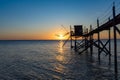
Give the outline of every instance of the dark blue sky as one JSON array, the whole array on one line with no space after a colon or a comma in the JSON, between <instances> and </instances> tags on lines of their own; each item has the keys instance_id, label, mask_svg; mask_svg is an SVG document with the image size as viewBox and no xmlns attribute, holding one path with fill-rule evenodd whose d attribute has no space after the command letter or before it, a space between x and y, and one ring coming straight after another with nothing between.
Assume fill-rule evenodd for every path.
<instances>
[{"instance_id":1,"label":"dark blue sky","mask_svg":"<svg viewBox=\"0 0 120 80\"><path fill-rule=\"evenodd\" d=\"M65 26L67 26L77 24L82 24L85 26L87 26L93 23L97 18L98 17L111 5L114 0L0 0L0 39L52 39L54 34L55 34L60 31L59 30L61 24ZM112 6L111 7L112 9ZM50 36L52 37L49 37Z\"/></svg>"}]
</instances>

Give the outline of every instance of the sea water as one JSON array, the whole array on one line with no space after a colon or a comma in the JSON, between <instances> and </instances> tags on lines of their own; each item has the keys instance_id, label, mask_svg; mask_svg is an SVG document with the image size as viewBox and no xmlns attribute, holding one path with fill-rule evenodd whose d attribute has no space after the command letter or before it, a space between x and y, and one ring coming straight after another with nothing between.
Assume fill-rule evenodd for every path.
<instances>
[{"instance_id":1,"label":"sea water","mask_svg":"<svg viewBox=\"0 0 120 80\"><path fill-rule=\"evenodd\" d=\"M16 40L6 41L2 40L4 41L0 41L0 80L2 79L3 80L115 80L114 75L114 45L112 40L111 45L111 54L112 52L111 60L111 64L109 65L108 57L103 51L101 54L101 64L98 64L98 56L97 58L98 53L98 49L94 47L94 50L93 55L91 58L89 51L89 50L81 54L79 54L70 48L70 44L69 40L68 42L63 48L62 46L64 42L65 41L49 41L51 40L45 41L32 41ZM119 39L117 45L118 52L117 50L118 58L118 80L120 79L120 74L119 76L120 70L120 41ZM105 39L103 42L105 43Z\"/></svg>"}]
</instances>

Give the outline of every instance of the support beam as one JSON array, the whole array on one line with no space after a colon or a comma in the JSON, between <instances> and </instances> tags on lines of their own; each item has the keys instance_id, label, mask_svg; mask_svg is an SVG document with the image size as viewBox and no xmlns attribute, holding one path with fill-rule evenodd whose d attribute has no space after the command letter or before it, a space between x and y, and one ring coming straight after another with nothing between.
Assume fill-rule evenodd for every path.
<instances>
[{"instance_id":1,"label":"support beam","mask_svg":"<svg viewBox=\"0 0 120 80\"><path fill-rule=\"evenodd\" d=\"M116 31L120 34L120 30L116 27L115 26Z\"/></svg>"},{"instance_id":2,"label":"support beam","mask_svg":"<svg viewBox=\"0 0 120 80\"><path fill-rule=\"evenodd\" d=\"M98 31L98 46L100 46L100 33ZM98 48L98 60L100 64L100 48ZM97 18L97 26L99 29L99 20Z\"/></svg>"},{"instance_id":3,"label":"support beam","mask_svg":"<svg viewBox=\"0 0 120 80\"><path fill-rule=\"evenodd\" d=\"M77 44L76 35L75 38L74 42L75 48L74 48L76 52L77 48Z\"/></svg>"},{"instance_id":4,"label":"support beam","mask_svg":"<svg viewBox=\"0 0 120 80\"><path fill-rule=\"evenodd\" d=\"M117 36L116 31L116 24L115 26L116 21L115 16L116 16L115 11L115 4L113 4L113 21L114 27L113 25L114 38L114 68L115 72L115 76L116 78L118 73L117 64L117 39L116 34Z\"/></svg>"},{"instance_id":5,"label":"support beam","mask_svg":"<svg viewBox=\"0 0 120 80\"><path fill-rule=\"evenodd\" d=\"M109 42L109 39L104 45L102 41L100 41L102 48L100 50L100 54L103 50L106 54L107 56L109 53L109 51L106 46ZM105 50L104 51L104 49L105 49Z\"/></svg>"},{"instance_id":6,"label":"support beam","mask_svg":"<svg viewBox=\"0 0 120 80\"><path fill-rule=\"evenodd\" d=\"M109 66L111 63L111 32L110 27L108 32L109 38ZM110 17L108 20L110 21Z\"/></svg>"},{"instance_id":7,"label":"support beam","mask_svg":"<svg viewBox=\"0 0 120 80\"><path fill-rule=\"evenodd\" d=\"M90 49L90 53L92 57L93 51L93 35L90 35L90 46L91 44ZM92 31L92 25L90 25L90 31Z\"/></svg>"},{"instance_id":8,"label":"support beam","mask_svg":"<svg viewBox=\"0 0 120 80\"><path fill-rule=\"evenodd\" d=\"M72 43L72 29L70 25L70 38L71 46L71 50L73 48Z\"/></svg>"}]
</instances>

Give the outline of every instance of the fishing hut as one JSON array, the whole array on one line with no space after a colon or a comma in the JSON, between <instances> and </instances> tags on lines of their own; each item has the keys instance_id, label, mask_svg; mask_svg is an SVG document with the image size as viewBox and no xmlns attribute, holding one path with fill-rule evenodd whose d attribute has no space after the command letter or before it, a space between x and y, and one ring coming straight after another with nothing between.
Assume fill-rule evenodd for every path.
<instances>
[{"instance_id":1,"label":"fishing hut","mask_svg":"<svg viewBox=\"0 0 120 80\"><path fill-rule=\"evenodd\" d=\"M81 37L83 34L83 30L82 25L74 25L74 30L73 27L72 29L70 25L70 31L71 33L70 38L71 36L70 40L71 38L71 48L74 48L75 51L77 51L78 45L79 44L77 40L77 38ZM74 46L72 45L73 43L72 44L73 40L74 38Z\"/></svg>"}]
</instances>

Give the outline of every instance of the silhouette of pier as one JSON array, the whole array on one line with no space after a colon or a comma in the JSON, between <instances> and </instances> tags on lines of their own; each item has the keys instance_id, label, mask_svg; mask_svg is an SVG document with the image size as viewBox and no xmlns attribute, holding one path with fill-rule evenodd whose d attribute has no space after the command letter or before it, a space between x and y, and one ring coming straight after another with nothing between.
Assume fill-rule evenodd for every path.
<instances>
[{"instance_id":1,"label":"silhouette of pier","mask_svg":"<svg viewBox=\"0 0 120 80\"><path fill-rule=\"evenodd\" d=\"M119 23L120 25L120 14L119 12L116 16L116 8L114 3L113 2L112 11L112 16L111 20L108 16L108 21L103 24L100 25L99 20L98 18L96 22L97 23L97 27L96 29L92 29L92 25L90 25L89 31L88 33L88 28L87 28L83 30L83 26L81 25L76 25L75 24L74 29L73 31L71 25L70 28L70 32L71 48L73 49L80 54L81 54L85 51L89 49L90 49L90 53L92 57L93 53L93 46L97 48L98 48L98 61L100 65L101 59L101 53L103 52L107 55L109 56L109 65L111 62L111 29L113 28L113 32L112 33L114 33L113 36L114 34L113 38L114 42L114 68L115 76L116 78L118 74L118 70L117 66L118 68L117 62L118 64L117 57L117 31L120 35L120 31L118 27L117 26ZM101 38L100 37L100 33L103 31L108 31L108 38L106 42L104 43L103 43ZM97 34L97 39L94 39L93 35L94 35ZM81 42L78 41L79 37L83 37L82 38ZM73 44L74 41L74 46ZM108 45L108 49L107 47ZM83 50L80 50L81 49Z\"/></svg>"}]
</instances>

